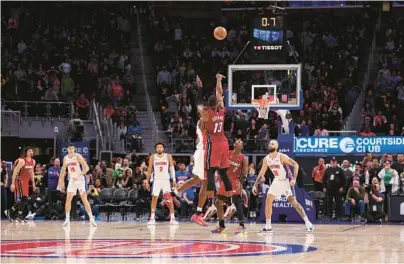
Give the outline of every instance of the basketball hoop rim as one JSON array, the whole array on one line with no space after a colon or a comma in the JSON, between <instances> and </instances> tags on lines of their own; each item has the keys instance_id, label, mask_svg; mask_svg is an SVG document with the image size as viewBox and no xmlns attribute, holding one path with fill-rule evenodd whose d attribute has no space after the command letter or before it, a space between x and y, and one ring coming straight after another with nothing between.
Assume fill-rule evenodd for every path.
<instances>
[{"instance_id":1,"label":"basketball hoop rim","mask_svg":"<svg viewBox=\"0 0 404 264\"><path fill-rule=\"evenodd\" d=\"M264 108L270 108L270 107L273 102L269 101L271 100L263 99L252 99L251 102L257 109L257 107Z\"/></svg>"}]
</instances>

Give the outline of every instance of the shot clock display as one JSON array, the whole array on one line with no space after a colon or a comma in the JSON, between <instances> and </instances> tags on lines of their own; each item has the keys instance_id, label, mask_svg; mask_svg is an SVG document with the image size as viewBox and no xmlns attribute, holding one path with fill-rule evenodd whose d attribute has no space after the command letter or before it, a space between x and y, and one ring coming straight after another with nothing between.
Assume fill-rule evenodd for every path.
<instances>
[{"instance_id":1,"label":"shot clock display","mask_svg":"<svg viewBox=\"0 0 404 264\"><path fill-rule=\"evenodd\" d=\"M251 36L251 40L250 38L252 48L253 60L258 63L284 63L286 51L285 40L285 15L260 15L252 19Z\"/></svg>"}]
</instances>

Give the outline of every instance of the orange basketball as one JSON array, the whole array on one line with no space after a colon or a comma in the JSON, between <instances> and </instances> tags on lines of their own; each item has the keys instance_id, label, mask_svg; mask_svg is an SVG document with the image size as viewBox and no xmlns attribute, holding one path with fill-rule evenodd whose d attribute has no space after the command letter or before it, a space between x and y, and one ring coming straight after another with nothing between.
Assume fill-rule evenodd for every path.
<instances>
[{"instance_id":1,"label":"orange basketball","mask_svg":"<svg viewBox=\"0 0 404 264\"><path fill-rule=\"evenodd\" d=\"M223 27L216 27L214 31L214 37L218 40L224 40L227 36L227 30Z\"/></svg>"}]
</instances>

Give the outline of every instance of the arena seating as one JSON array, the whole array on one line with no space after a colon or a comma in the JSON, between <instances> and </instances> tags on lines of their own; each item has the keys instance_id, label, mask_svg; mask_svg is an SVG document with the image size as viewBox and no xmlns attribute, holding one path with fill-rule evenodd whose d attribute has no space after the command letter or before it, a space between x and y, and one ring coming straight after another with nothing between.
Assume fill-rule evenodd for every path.
<instances>
[{"instance_id":1,"label":"arena seating","mask_svg":"<svg viewBox=\"0 0 404 264\"><path fill-rule=\"evenodd\" d=\"M328 135L327 130L339 131L344 119L350 112L360 92L359 85L363 77L359 68L367 61L366 51L373 35L372 13L360 18L348 18L342 13L334 12L314 13L302 12L289 14L288 37L304 67L302 85L305 96L304 109L293 113L296 126L295 135ZM249 14L243 10L238 15L227 16L225 21L216 21L176 18L154 15L158 11L151 9L150 21L151 43L149 48L154 50L158 86L162 94L161 103L164 107L162 113L164 128L171 132L177 150L187 151L192 150L192 141L195 123L196 107L193 100L196 89L194 80L196 75L209 76L204 81L205 87L214 87L214 76L217 71L227 73L227 65L234 60L248 39L248 28ZM225 127L229 138L242 137L246 140L252 139L248 136L250 130L255 130L255 125L262 129L263 123L260 119L253 127L229 131L232 123L244 116L249 124L255 115L254 110L249 114L230 110ZM215 40L211 37L214 27L223 24L235 33L235 37L221 42ZM272 114L267 124L270 138L277 138L276 115ZM239 63L249 63L245 53L239 58ZM296 63L290 52L288 60L292 63ZM263 139L268 134L264 130Z\"/></svg>"}]
</instances>

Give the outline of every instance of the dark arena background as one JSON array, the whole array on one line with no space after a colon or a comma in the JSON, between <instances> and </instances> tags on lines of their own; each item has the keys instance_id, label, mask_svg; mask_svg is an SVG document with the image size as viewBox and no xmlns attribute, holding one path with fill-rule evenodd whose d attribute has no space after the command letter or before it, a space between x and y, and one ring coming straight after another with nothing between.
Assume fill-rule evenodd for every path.
<instances>
[{"instance_id":1,"label":"dark arena background","mask_svg":"<svg viewBox=\"0 0 404 264\"><path fill-rule=\"evenodd\" d=\"M254 262L297 263L396 263L404 261L404 145L404 1L277 1L47 2L1 1L1 56L1 263L105 263L109 262L198 263L250 263ZM226 113L221 125L231 150L238 139L243 139L243 152L248 161L246 178L242 180L242 214L238 214L233 199L225 200L223 209L227 229L217 234L210 232L219 224L215 198L210 197L201 209L208 227L192 223L198 210L200 183L174 196L159 195L155 213L151 214L147 172L149 157L155 153L155 142L164 142L165 151L173 156L176 183L180 185L193 177L198 115L197 95L200 90L205 103L215 91L217 72L226 77L222 82ZM257 195L253 194L254 185L268 151L269 141L275 139L279 144L278 151L299 163L298 177L292 191L315 230L307 232L302 218L285 196L273 201L272 232L263 232L267 192L275 178L270 171L257 186ZM66 193L60 187L63 162L70 144L74 144L75 149L89 165L89 171L81 178L95 221L93 225L80 194L73 196L69 224L64 225ZM26 181L30 192L20 198L22 177L26 170L34 177ZM215 39L213 32L219 26L227 30L225 40ZM170 222L169 206L174 206L178 226ZM25 157L27 149L32 150L36 165L29 167L30 159ZM25 163L20 174L15 171L17 161ZM240 232L239 215L245 218L245 229ZM156 218L156 225L147 224L150 217Z\"/></svg>"}]
</instances>

